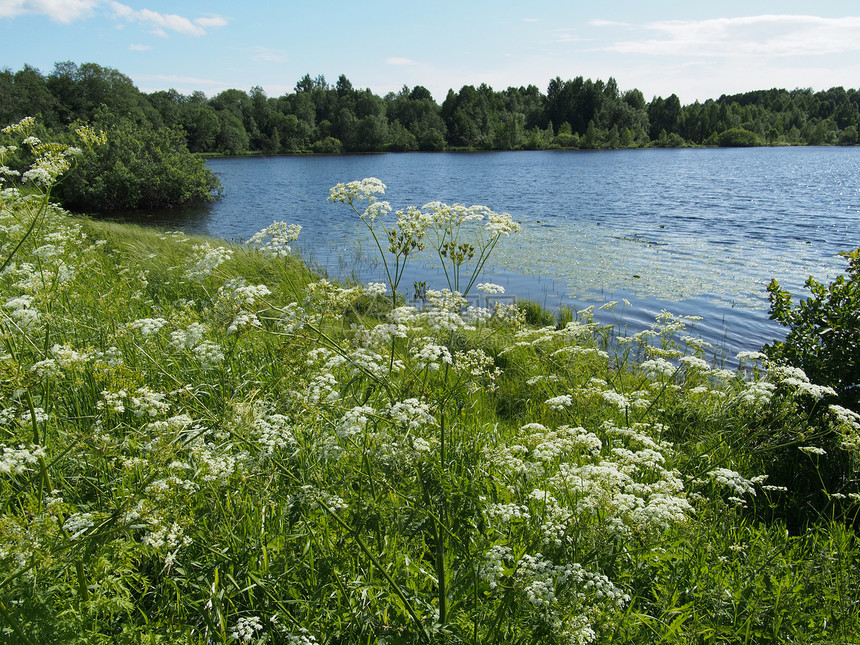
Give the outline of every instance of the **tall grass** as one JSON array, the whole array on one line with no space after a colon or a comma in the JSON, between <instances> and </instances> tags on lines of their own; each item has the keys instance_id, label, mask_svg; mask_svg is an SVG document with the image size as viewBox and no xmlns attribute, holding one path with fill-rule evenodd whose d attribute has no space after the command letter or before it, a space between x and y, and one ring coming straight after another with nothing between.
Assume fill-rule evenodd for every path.
<instances>
[{"instance_id":1,"label":"tall grass","mask_svg":"<svg viewBox=\"0 0 860 645\"><path fill-rule=\"evenodd\" d=\"M773 436L809 463L823 460L799 402L817 393L754 356L743 357L739 371L713 369L684 337L690 322L664 313L648 331L627 339L593 322L588 310L536 327L516 308L468 309L455 293L429 291L425 309L406 307L382 285L346 288L317 278L293 257L179 234L74 218L41 200L6 188L0 202L0 256L9 263L0 277L3 354L0 361L0 641L11 643L460 643L849 642L860 629L858 552L851 520L857 501L850 482L788 531L782 499L794 493L766 480L781 467L769 461Z\"/></svg>"}]
</instances>

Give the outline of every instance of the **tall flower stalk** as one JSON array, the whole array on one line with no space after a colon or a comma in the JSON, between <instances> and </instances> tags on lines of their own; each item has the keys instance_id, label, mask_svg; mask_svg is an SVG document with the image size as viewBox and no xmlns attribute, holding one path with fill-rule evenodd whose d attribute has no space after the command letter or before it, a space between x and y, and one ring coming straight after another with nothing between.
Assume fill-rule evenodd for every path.
<instances>
[{"instance_id":1,"label":"tall flower stalk","mask_svg":"<svg viewBox=\"0 0 860 645\"><path fill-rule=\"evenodd\" d=\"M440 259L449 289L467 295L476 282L493 251L502 238L520 230L520 225L514 221L509 213L497 213L485 206L480 205L466 206L462 204L449 205L441 202L431 202L424 205L423 210L431 223L428 236L431 244ZM462 274L463 268L472 265L471 273ZM461 290L462 278L467 277L465 287Z\"/></svg>"},{"instance_id":2,"label":"tall flower stalk","mask_svg":"<svg viewBox=\"0 0 860 645\"><path fill-rule=\"evenodd\" d=\"M377 195L383 195L387 186L377 178L367 178L362 180L338 184L330 190L329 201L349 204L371 233L378 249L392 293L392 303L396 307L397 290L408 260L428 244L434 249L441 263L449 290L466 295L473 287L501 238L520 230L520 225L514 221L509 213L497 213L482 205L467 206L460 204L448 205L438 201L425 204L421 209L413 206L396 211L396 223L385 224L385 217L393 210L388 201L377 201Z\"/></svg>"}]
</instances>

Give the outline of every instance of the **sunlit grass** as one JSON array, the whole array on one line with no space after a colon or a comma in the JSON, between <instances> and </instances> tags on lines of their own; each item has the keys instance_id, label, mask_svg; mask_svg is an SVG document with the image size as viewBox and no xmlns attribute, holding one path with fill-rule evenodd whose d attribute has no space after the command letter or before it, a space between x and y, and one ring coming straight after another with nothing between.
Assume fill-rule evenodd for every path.
<instances>
[{"instance_id":1,"label":"sunlit grass","mask_svg":"<svg viewBox=\"0 0 860 645\"><path fill-rule=\"evenodd\" d=\"M795 492L772 482L786 471L816 473L839 455L838 443L806 415L811 389L755 356L740 357L740 370L715 370L687 335L691 321L663 313L650 329L630 338L594 322L589 311L551 315L537 308L468 309L455 293L429 291L425 308L410 308L381 285L342 286L318 279L295 258L178 233L79 219L6 189L0 203L2 349L0 378L0 641L11 643L462 643L849 642L860 629L858 551L853 528L857 489L852 481L807 501L802 515L788 501Z\"/></svg>"}]
</instances>

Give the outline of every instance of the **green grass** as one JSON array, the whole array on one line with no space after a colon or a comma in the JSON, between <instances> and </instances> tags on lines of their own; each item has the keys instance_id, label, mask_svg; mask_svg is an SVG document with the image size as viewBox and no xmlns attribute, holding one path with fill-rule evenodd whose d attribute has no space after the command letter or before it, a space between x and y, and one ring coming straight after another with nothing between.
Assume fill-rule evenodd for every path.
<instances>
[{"instance_id":1,"label":"green grass","mask_svg":"<svg viewBox=\"0 0 860 645\"><path fill-rule=\"evenodd\" d=\"M496 315L467 325L457 308L391 311L391 298L319 281L297 259L164 231L74 218L4 192L0 212L0 258L10 264L0 278L3 344L0 380L0 643L670 643L851 642L860 631L860 570L854 524L855 482L821 477L828 487L799 495L767 486L824 473L840 455L837 429L811 426L804 392L754 359L730 374L681 354L688 321L664 314L649 332L628 339L591 321L588 311L554 317L530 304L518 317ZM826 445L827 455L803 454L798 447Z\"/></svg>"}]
</instances>

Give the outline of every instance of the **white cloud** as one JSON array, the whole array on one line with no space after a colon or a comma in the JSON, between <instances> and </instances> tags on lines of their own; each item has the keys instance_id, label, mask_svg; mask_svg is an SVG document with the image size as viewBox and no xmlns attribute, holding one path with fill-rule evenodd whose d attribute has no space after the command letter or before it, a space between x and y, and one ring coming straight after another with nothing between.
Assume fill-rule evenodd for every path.
<instances>
[{"instance_id":1,"label":"white cloud","mask_svg":"<svg viewBox=\"0 0 860 645\"><path fill-rule=\"evenodd\" d=\"M46 15L56 22L69 23L92 14L94 8L101 3L101 0L0 0L0 18L11 18L19 15L28 14Z\"/></svg>"},{"instance_id":2,"label":"white cloud","mask_svg":"<svg viewBox=\"0 0 860 645\"><path fill-rule=\"evenodd\" d=\"M390 65L413 65L417 63L413 60L408 58L400 57L390 57L386 59L386 63Z\"/></svg>"},{"instance_id":3,"label":"white cloud","mask_svg":"<svg viewBox=\"0 0 860 645\"><path fill-rule=\"evenodd\" d=\"M762 15L756 16L699 20L675 20L647 23L638 27L655 37L622 41L599 49L621 53L676 56L717 56L721 57L762 56L800 56L834 54L860 50L860 17L828 18L804 15ZM613 26L618 23L597 20L590 23L595 26Z\"/></svg>"},{"instance_id":4,"label":"white cloud","mask_svg":"<svg viewBox=\"0 0 860 645\"><path fill-rule=\"evenodd\" d=\"M582 41L584 39L579 36L571 29L553 29L548 32L548 37L547 44L558 44L578 42Z\"/></svg>"},{"instance_id":5,"label":"white cloud","mask_svg":"<svg viewBox=\"0 0 860 645\"><path fill-rule=\"evenodd\" d=\"M153 33L162 37L167 37L169 31L194 36L202 36L206 34L206 27L222 27L228 23L225 19L217 16L200 18L193 21L183 16L175 14L165 14L147 9L136 10L126 5L114 1L109 4L115 17L130 22L136 22L151 26Z\"/></svg>"},{"instance_id":6,"label":"white cloud","mask_svg":"<svg viewBox=\"0 0 860 645\"><path fill-rule=\"evenodd\" d=\"M602 19L594 19L587 22L591 26L598 26L596 27L605 26L629 26L629 24L621 22Z\"/></svg>"},{"instance_id":7,"label":"white cloud","mask_svg":"<svg viewBox=\"0 0 860 645\"><path fill-rule=\"evenodd\" d=\"M212 17L203 17L195 19L195 23L200 26L206 28L215 28L227 26L228 21L222 17L218 16L214 16Z\"/></svg>"},{"instance_id":8,"label":"white cloud","mask_svg":"<svg viewBox=\"0 0 860 645\"><path fill-rule=\"evenodd\" d=\"M130 44L128 48L129 50L134 51L148 51L152 49L152 47L147 45L135 44Z\"/></svg>"},{"instance_id":9,"label":"white cloud","mask_svg":"<svg viewBox=\"0 0 860 645\"><path fill-rule=\"evenodd\" d=\"M248 50L251 55L251 59L260 62L267 62L282 63L288 61L286 54L283 50L274 49L261 46L257 46Z\"/></svg>"}]
</instances>

